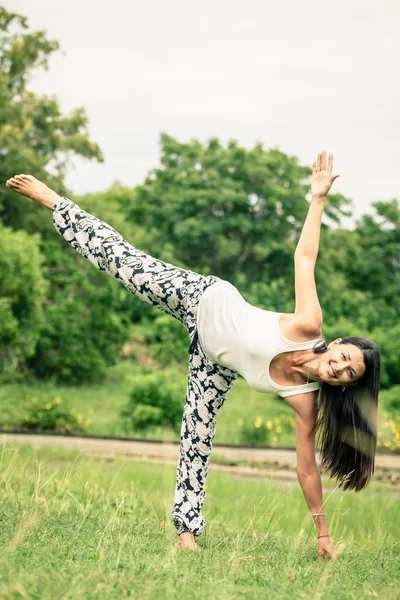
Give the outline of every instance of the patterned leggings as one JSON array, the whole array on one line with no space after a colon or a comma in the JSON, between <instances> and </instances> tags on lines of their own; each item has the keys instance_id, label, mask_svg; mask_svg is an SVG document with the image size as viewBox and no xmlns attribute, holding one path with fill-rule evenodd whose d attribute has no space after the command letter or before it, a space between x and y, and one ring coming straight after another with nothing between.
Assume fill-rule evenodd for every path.
<instances>
[{"instance_id":1,"label":"patterned leggings","mask_svg":"<svg viewBox=\"0 0 400 600\"><path fill-rule=\"evenodd\" d=\"M209 359L198 342L196 319L200 296L208 287L220 279L213 276L205 276L178 268L154 258L137 249L125 241L119 233L106 223L86 212L67 198L61 198L53 208L53 222L56 229L73 248L97 267L119 281L135 295L181 321L187 330L191 341L187 390L183 416L172 520L179 534L188 531L199 537L206 524L201 511L206 496L205 487L212 444L216 429L216 422L228 392L237 377L237 373Z\"/></svg>"}]
</instances>

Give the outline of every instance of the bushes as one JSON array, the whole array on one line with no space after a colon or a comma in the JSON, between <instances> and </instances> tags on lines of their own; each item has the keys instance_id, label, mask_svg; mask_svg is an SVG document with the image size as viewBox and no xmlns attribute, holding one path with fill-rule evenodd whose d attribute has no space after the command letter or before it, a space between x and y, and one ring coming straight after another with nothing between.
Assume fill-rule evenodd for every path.
<instances>
[{"instance_id":1,"label":"bushes","mask_svg":"<svg viewBox=\"0 0 400 600\"><path fill-rule=\"evenodd\" d=\"M272 419L264 419L260 416L257 416L255 420L239 420L238 424L240 428L240 440L242 444L256 445L275 446L279 443L282 433L286 432L290 433L294 432L295 420L293 417L280 413L279 417Z\"/></svg>"},{"instance_id":2,"label":"bushes","mask_svg":"<svg viewBox=\"0 0 400 600\"><path fill-rule=\"evenodd\" d=\"M26 406L25 413L23 421L16 423L16 428L34 430L51 431L55 432L82 433L86 433L86 425L89 425L91 421L84 418L82 414L76 414L74 410L71 411L67 408L61 407L62 402L61 398L56 397L53 403L49 402L44 404L35 400L31 400Z\"/></svg>"},{"instance_id":3,"label":"bushes","mask_svg":"<svg viewBox=\"0 0 400 600\"><path fill-rule=\"evenodd\" d=\"M184 401L185 397L186 381L185 377L176 370L165 372L157 372L138 375L132 378L133 388L126 406L121 411L121 416L129 429L144 431L150 427L159 425L169 427L176 432L180 431Z\"/></svg>"},{"instance_id":4,"label":"bushes","mask_svg":"<svg viewBox=\"0 0 400 600\"><path fill-rule=\"evenodd\" d=\"M383 405L389 413L400 413L400 384L387 390L383 390L380 395L380 398Z\"/></svg>"},{"instance_id":5,"label":"bushes","mask_svg":"<svg viewBox=\"0 0 400 600\"><path fill-rule=\"evenodd\" d=\"M95 269L88 261L84 261L74 250L61 241L56 243L48 240L44 246L50 284L50 290L43 309L43 316L40 322L40 335L34 354L27 363L34 375L41 379L50 379L60 383L78 384L101 381L105 377L107 368L118 360L122 347L128 336L128 319L118 311L122 297L130 293L109 277Z\"/></svg>"},{"instance_id":6,"label":"bushes","mask_svg":"<svg viewBox=\"0 0 400 600\"><path fill-rule=\"evenodd\" d=\"M190 344L190 340L187 331L181 322L167 314L158 312L154 312L155 317L153 321L146 320L140 327L144 340L147 344L152 356L163 369L176 362L188 364L188 351Z\"/></svg>"},{"instance_id":7,"label":"bushes","mask_svg":"<svg viewBox=\"0 0 400 600\"><path fill-rule=\"evenodd\" d=\"M43 305L48 286L42 271L42 265L43 257L40 252L39 245L40 239L38 235L29 235L23 231L14 231L0 224L0 376L2 382L21 379L26 371L26 361L33 353L37 342L40 336L40 322L43 310Z\"/></svg>"}]
</instances>

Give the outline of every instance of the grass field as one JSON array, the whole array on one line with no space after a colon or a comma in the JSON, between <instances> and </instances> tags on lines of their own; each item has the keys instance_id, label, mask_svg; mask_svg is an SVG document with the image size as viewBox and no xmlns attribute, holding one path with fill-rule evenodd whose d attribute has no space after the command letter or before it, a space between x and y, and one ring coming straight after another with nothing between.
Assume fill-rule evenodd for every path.
<instances>
[{"instance_id":1,"label":"grass field","mask_svg":"<svg viewBox=\"0 0 400 600\"><path fill-rule=\"evenodd\" d=\"M156 463L112 461L86 457L75 451L47 448L34 451L29 445L15 446L5 444L1 449L1 477L0 498L1 514L0 597L10 599L119 599L123 598L152 599L172 599L181 598L231 600L236 599L315 598L348 600L372 597L393 600L399 597L399 545L400 523L399 498L381 483L373 482L367 490L358 494L337 492L326 494L325 505L331 532L340 554L337 561L316 562L316 533L299 487L211 472L208 480L207 497L203 512L207 522L206 532L197 539L201 549L195 553L175 550L176 534L169 520L175 481L175 467Z\"/></svg>"}]
</instances>

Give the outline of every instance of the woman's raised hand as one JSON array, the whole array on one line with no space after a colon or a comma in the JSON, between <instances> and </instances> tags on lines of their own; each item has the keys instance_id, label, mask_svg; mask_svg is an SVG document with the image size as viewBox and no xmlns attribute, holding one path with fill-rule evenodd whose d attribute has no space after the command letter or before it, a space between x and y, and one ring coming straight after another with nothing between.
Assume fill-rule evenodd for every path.
<instances>
[{"instance_id":1,"label":"woman's raised hand","mask_svg":"<svg viewBox=\"0 0 400 600\"><path fill-rule=\"evenodd\" d=\"M332 175L333 161L333 154L329 154L328 165L326 165L326 152L324 151L318 155L317 161L313 163L313 170L311 190L313 198L322 198L326 196L335 180L340 175Z\"/></svg>"}]
</instances>

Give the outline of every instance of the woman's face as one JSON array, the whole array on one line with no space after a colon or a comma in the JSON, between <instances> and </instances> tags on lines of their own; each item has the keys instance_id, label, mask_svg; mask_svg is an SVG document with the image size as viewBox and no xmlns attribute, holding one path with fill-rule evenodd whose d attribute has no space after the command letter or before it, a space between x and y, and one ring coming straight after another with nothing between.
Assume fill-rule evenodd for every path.
<instances>
[{"instance_id":1,"label":"woman's face","mask_svg":"<svg viewBox=\"0 0 400 600\"><path fill-rule=\"evenodd\" d=\"M319 369L319 374L322 381L334 386L347 386L351 385L359 379L365 372L365 368L363 352L359 347L352 344L340 344L340 338L329 344L327 351L321 357Z\"/></svg>"}]
</instances>

